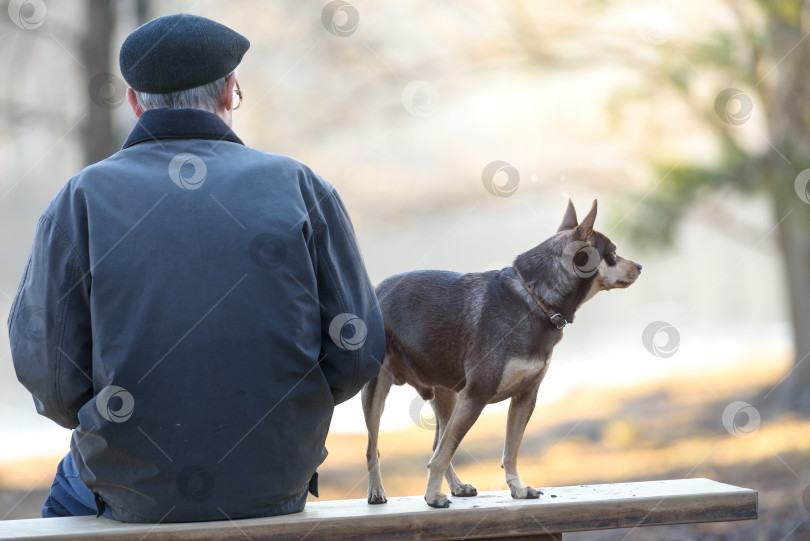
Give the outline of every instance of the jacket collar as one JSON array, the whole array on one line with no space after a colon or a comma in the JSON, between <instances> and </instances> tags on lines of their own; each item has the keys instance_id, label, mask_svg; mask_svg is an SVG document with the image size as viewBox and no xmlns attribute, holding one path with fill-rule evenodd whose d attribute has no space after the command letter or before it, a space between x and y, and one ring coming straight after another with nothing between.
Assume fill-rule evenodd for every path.
<instances>
[{"instance_id":1,"label":"jacket collar","mask_svg":"<svg viewBox=\"0 0 810 541\"><path fill-rule=\"evenodd\" d=\"M215 114L200 110L192 109L151 109L143 113L122 147L124 149L142 142L165 139L194 139L225 140L244 145L240 138L230 129L224 121Z\"/></svg>"}]
</instances>

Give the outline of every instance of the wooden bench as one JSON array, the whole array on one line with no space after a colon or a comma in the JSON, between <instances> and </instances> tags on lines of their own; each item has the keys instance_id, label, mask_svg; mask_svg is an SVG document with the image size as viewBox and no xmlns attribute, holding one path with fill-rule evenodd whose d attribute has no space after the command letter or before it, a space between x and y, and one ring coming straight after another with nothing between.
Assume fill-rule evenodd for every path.
<instances>
[{"instance_id":1,"label":"wooden bench","mask_svg":"<svg viewBox=\"0 0 810 541\"><path fill-rule=\"evenodd\" d=\"M106 518L84 517L0 521L0 539L77 540L99 539L112 540L148 539L195 540L207 539L226 540L346 540L411 539L430 540L508 538L515 540L561 540L564 532L704 522L756 519L758 512L757 492L705 479L682 479L676 480L545 488L539 500L512 500L507 491L484 492L473 498L454 497L450 509L433 509L426 506L422 496L391 497L386 505L368 505L365 500L327 501L308 503L304 511L293 515L245 520L171 524L124 524Z\"/></svg>"}]
</instances>

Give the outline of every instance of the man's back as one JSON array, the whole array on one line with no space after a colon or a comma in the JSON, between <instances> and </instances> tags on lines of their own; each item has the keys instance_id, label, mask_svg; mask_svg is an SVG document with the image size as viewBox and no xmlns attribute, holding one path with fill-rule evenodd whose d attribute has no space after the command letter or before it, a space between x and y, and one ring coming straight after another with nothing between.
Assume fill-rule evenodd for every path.
<instances>
[{"instance_id":1,"label":"man's back","mask_svg":"<svg viewBox=\"0 0 810 541\"><path fill-rule=\"evenodd\" d=\"M161 109L145 112L122 151L76 175L53 200L40 222L33 252L9 321L15 363L21 381L33 392L40 412L75 430L70 448L81 478L119 520L152 522L222 519L296 512L303 507L309 481L325 455L324 444L334 405L353 395L378 369L384 341L379 310L342 203L332 187L297 161L247 148L213 115L201 111ZM357 315L351 345L328 334L331 322Z\"/></svg>"}]
</instances>

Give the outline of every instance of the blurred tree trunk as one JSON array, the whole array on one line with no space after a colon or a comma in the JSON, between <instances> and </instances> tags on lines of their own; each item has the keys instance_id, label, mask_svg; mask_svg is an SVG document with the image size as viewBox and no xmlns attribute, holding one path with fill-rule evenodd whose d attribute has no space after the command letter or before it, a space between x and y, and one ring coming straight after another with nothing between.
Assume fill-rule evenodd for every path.
<instances>
[{"instance_id":1,"label":"blurred tree trunk","mask_svg":"<svg viewBox=\"0 0 810 541\"><path fill-rule=\"evenodd\" d=\"M767 158L770 172L767 179L766 187L772 199L788 289L788 300L794 337L795 363L793 371L775 392L775 400L780 406L806 413L810 412L810 322L810 206L797 197L794 185L797 173L810 166L810 88L806 67L810 65L810 43L804 40L802 13L806 10L800 7L795 12L782 14L771 13L768 30L771 63L779 61L774 82L760 93L765 108L770 142L784 157L773 150ZM774 69L765 65L762 69Z\"/></svg>"},{"instance_id":2,"label":"blurred tree trunk","mask_svg":"<svg viewBox=\"0 0 810 541\"><path fill-rule=\"evenodd\" d=\"M149 0L136 0L135 12L136 16L136 20L137 26L140 26L151 20L151 8Z\"/></svg>"},{"instance_id":3,"label":"blurred tree trunk","mask_svg":"<svg viewBox=\"0 0 810 541\"><path fill-rule=\"evenodd\" d=\"M810 238L806 221L797 219L790 221L789 217L779 227L779 240L786 272L791 319L794 336L795 356L795 365L791 374L777 391L776 402L782 407L810 414ZM777 200L776 205L777 215L784 216L789 210Z\"/></svg>"},{"instance_id":4,"label":"blurred tree trunk","mask_svg":"<svg viewBox=\"0 0 810 541\"><path fill-rule=\"evenodd\" d=\"M86 0L87 15L86 32L81 45L82 61L87 71L88 84L96 76L110 71L112 47L112 39L116 22L116 3L108 0ZM120 148L113 136L112 109L99 104L91 96L87 101L87 117L84 125L85 155L85 164L91 164L108 157Z\"/></svg>"}]
</instances>

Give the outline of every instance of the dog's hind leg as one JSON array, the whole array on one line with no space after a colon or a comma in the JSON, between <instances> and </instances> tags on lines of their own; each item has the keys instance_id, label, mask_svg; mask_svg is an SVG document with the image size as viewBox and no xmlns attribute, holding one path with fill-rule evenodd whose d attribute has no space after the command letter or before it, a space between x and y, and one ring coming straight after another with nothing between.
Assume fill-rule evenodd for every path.
<instances>
[{"instance_id":1,"label":"dog's hind leg","mask_svg":"<svg viewBox=\"0 0 810 541\"><path fill-rule=\"evenodd\" d=\"M531 499L539 497L540 492L532 486L524 486L517 471L517 458L525 429L534 409L539 383L534 388L511 399L508 414L506 433L502 465L505 471L505 477L513 499Z\"/></svg>"},{"instance_id":2,"label":"dog's hind leg","mask_svg":"<svg viewBox=\"0 0 810 541\"><path fill-rule=\"evenodd\" d=\"M387 367L384 359L381 371L377 377L366 384L361 391L361 398L368 435L368 443L366 455L369 475L368 488L368 503L373 504L387 503L386 494L382 484L379 459L378 440L381 416L383 411L385 400L393 382L393 377Z\"/></svg>"},{"instance_id":3,"label":"dog's hind leg","mask_svg":"<svg viewBox=\"0 0 810 541\"><path fill-rule=\"evenodd\" d=\"M452 391L441 388L434 388L435 398L430 402L433 409L437 420L433 449L435 451L438 444L441 439L444 428L449 421L458 400L458 394ZM445 473L445 476L451 492L454 496L464 497L477 496L477 490L473 485L464 483L460 480L455 471L451 461Z\"/></svg>"},{"instance_id":4,"label":"dog's hind leg","mask_svg":"<svg viewBox=\"0 0 810 541\"><path fill-rule=\"evenodd\" d=\"M469 396L469 386L461 395L450 419L443 430L441 439L428 465L429 472L425 500L430 507L445 508L451 503L448 497L441 492L442 478L447 470L451 460L461 441L479 416L485 405L485 401Z\"/></svg>"}]
</instances>

